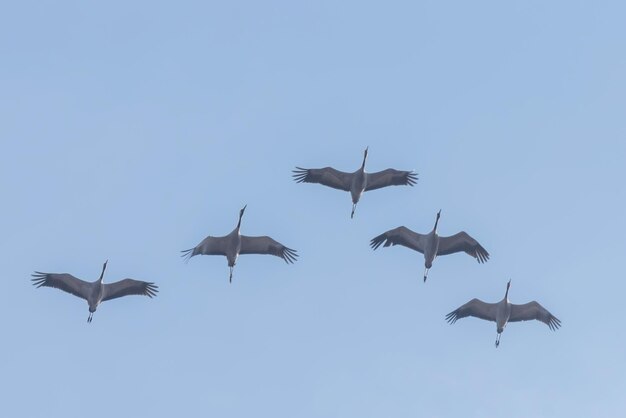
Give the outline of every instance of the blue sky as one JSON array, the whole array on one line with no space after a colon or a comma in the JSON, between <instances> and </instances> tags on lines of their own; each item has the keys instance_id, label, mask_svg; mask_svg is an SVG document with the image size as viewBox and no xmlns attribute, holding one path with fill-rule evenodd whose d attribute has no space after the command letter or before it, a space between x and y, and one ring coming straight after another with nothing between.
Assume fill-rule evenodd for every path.
<instances>
[{"instance_id":1,"label":"blue sky","mask_svg":"<svg viewBox=\"0 0 626 418\"><path fill-rule=\"evenodd\" d=\"M624 211L626 79L626 6L618 1L428 2L105 2L23 2L5 3L0 14L0 190L3 195L0 222L5 285L0 300L3 330L0 416L48 417L169 416L269 417L492 416L528 417L625 416L625 383L622 258L626 249ZM465 230L479 240L493 257L483 266L461 253L437 259L424 285L422 256L404 248L369 249L369 239L400 224L420 232L429 231L440 208L442 236ZM416 187L382 189L364 195L351 221L349 194L290 180L294 166L356 170L366 146L370 147L367 170L412 169L420 174ZM103 303L88 326L86 302L54 289L34 289L29 280L32 271L65 272L93 281L108 258L107 282L129 277L156 282L161 289L157 299L131 297ZM178 253L208 236L230 233L244 204L248 204L241 233L271 236L301 253L293 266L273 257L241 256L231 285L224 257L195 257L186 265ZM500 301L508 279L512 279L511 302L539 301L564 322L556 333L540 323L511 323L495 350L495 324L471 318L447 325L444 315L472 298Z\"/></svg>"}]
</instances>

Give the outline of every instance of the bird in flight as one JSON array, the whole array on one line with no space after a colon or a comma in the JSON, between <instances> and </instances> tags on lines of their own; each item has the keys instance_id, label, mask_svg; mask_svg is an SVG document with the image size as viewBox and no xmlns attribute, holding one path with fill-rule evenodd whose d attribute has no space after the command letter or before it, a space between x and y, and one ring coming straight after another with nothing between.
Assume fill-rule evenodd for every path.
<instances>
[{"instance_id":1,"label":"bird in flight","mask_svg":"<svg viewBox=\"0 0 626 418\"><path fill-rule=\"evenodd\" d=\"M141 281L128 278L114 283L103 283L102 280L107 266L108 260L104 264L99 279L93 282L89 282L79 279L68 273L44 273L36 271L33 275L33 284L37 287L50 287L59 289L86 300L89 306L89 314L87 322L91 322L94 313L101 302L129 295L144 295L151 298L155 296L158 291L158 286L150 282Z\"/></svg>"},{"instance_id":2,"label":"bird in flight","mask_svg":"<svg viewBox=\"0 0 626 418\"><path fill-rule=\"evenodd\" d=\"M187 260L196 255L219 255L226 256L228 264L230 269L229 282L232 282L233 269L235 265L239 255L248 254L267 254L276 256L281 258L287 263L293 263L298 256L297 251L287 247L267 236L246 236L240 234L241 221L247 205L240 210L239 219L237 225L233 231L227 235L218 237L208 236L195 247L182 251L182 256Z\"/></svg>"},{"instance_id":3,"label":"bird in flight","mask_svg":"<svg viewBox=\"0 0 626 418\"><path fill-rule=\"evenodd\" d=\"M437 233L438 222L440 218L441 210L437 213L435 223L431 232L427 234L419 234L403 226L392 229L372 239L370 243L371 247L375 250L382 245L385 247L396 245L401 245L414 250L423 254L425 260L424 283L427 279L428 272L437 256L450 254L462 251L475 258L480 263L486 262L489 258L489 254L477 241L464 231L448 237L440 237Z\"/></svg>"},{"instance_id":4,"label":"bird in flight","mask_svg":"<svg viewBox=\"0 0 626 418\"><path fill-rule=\"evenodd\" d=\"M365 165L368 153L368 147L364 152L363 162L360 168L354 172L350 173L340 171L331 167L327 167L318 169L308 169L297 167L293 172L294 180L299 183L318 183L332 188L350 192L353 204L351 214L351 218L353 218L357 205L364 191L370 191L389 186L400 185L406 185L413 186L417 181L417 174L411 171L401 171L390 168L379 172L371 173L365 173Z\"/></svg>"},{"instance_id":5,"label":"bird in flight","mask_svg":"<svg viewBox=\"0 0 626 418\"><path fill-rule=\"evenodd\" d=\"M451 325L459 319L471 316L490 321L496 322L497 328L497 334L495 346L499 347L501 333L509 322L513 322L533 320L538 320L546 324L552 330L558 329L562 322L536 301L532 301L528 303L519 305L510 303L508 297L511 281L509 280L507 284L505 296L499 303L487 303L475 298L453 311L446 315L446 319Z\"/></svg>"}]
</instances>

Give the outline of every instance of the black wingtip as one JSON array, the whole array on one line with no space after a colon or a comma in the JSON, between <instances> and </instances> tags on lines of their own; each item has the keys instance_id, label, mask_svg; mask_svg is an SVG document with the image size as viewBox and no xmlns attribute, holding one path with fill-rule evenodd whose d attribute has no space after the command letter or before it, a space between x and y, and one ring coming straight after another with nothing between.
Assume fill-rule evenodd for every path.
<instances>
[{"instance_id":1,"label":"black wingtip","mask_svg":"<svg viewBox=\"0 0 626 418\"><path fill-rule=\"evenodd\" d=\"M456 310L446 315L445 319L450 325L454 324L457 320L458 319Z\"/></svg>"},{"instance_id":2,"label":"black wingtip","mask_svg":"<svg viewBox=\"0 0 626 418\"><path fill-rule=\"evenodd\" d=\"M305 169L300 167L296 167L296 169L291 171L294 173L292 176L297 183L300 183L305 182L306 178L308 174L308 169Z\"/></svg>"},{"instance_id":3,"label":"black wingtip","mask_svg":"<svg viewBox=\"0 0 626 418\"><path fill-rule=\"evenodd\" d=\"M385 234L381 234L381 235L375 237L370 240L370 245L373 250L377 250L386 240Z\"/></svg>"},{"instance_id":4,"label":"black wingtip","mask_svg":"<svg viewBox=\"0 0 626 418\"><path fill-rule=\"evenodd\" d=\"M285 248L282 254L282 256L283 260L288 264L292 264L296 261L299 256L299 255L296 250L286 247Z\"/></svg>"},{"instance_id":5,"label":"black wingtip","mask_svg":"<svg viewBox=\"0 0 626 418\"><path fill-rule=\"evenodd\" d=\"M184 258L185 262L187 262L191 259L190 258L194 256L193 252L195 248L190 248L192 249L182 250L181 253L181 257Z\"/></svg>"},{"instance_id":6,"label":"black wingtip","mask_svg":"<svg viewBox=\"0 0 626 418\"><path fill-rule=\"evenodd\" d=\"M417 173L411 172L410 171L407 175L406 180L406 184L412 187L413 186L417 183L418 177Z\"/></svg>"},{"instance_id":7,"label":"black wingtip","mask_svg":"<svg viewBox=\"0 0 626 418\"><path fill-rule=\"evenodd\" d=\"M158 292L159 292L158 287L157 285L152 282L150 282L146 284L145 294L144 292L144 294L150 298L156 297Z\"/></svg>"}]
</instances>

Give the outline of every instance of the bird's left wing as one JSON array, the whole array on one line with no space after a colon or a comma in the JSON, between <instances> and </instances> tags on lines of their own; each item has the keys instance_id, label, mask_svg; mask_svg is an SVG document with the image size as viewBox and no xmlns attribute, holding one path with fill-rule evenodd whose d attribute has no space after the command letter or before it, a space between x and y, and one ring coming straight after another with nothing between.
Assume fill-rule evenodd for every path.
<instances>
[{"instance_id":1,"label":"bird's left wing","mask_svg":"<svg viewBox=\"0 0 626 418\"><path fill-rule=\"evenodd\" d=\"M59 289L86 300L89 297L90 283L77 278L70 274L66 273L48 273L36 272L32 276L33 285L37 287L45 286Z\"/></svg>"},{"instance_id":2,"label":"bird's left wing","mask_svg":"<svg viewBox=\"0 0 626 418\"><path fill-rule=\"evenodd\" d=\"M497 303L487 303L475 298L472 300L446 315L446 320L451 324L455 323L459 319L471 316L486 320L492 321L496 321L496 311Z\"/></svg>"},{"instance_id":3,"label":"bird's left wing","mask_svg":"<svg viewBox=\"0 0 626 418\"><path fill-rule=\"evenodd\" d=\"M140 281L128 278L117 282L104 284L104 294L102 300L103 301L109 300L129 295L144 295L151 298L155 296L158 291L158 286L150 282Z\"/></svg>"},{"instance_id":4,"label":"bird's left wing","mask_svg":"<svg viewBox=\"0 0 626 418\"><path fill-rule=\"evenodd\" d=\"M196 247L181 251L182 255L181 256L187 261L192 257L196 255L226 255L226 249L228 246L227 237L221 236L222 237L207 236L203 241L199 243Z\"/></svg>"},{"instance_id":5,"label":"bird's left wing","mask_svg":"<svg viewBox=\"0 0 626 418\"><path fill-rule=\"evenodd\" d=\"M413 186L417 181L417 174L411 171L401 171L390 168L379 172L371 173L367 173L367 181L365 191L375 190L384 187L398 185L406 185Z\"/></svg>"},{"instance_id":6,"label":"bird's left wing","mask_svg":"<svg viewBox=\"0 0 626 418\"><path fill-rule=\"evenodd\" d=\"M352 173L348 173L337 170L331 167L327 167L319 169L307 169L296 166L296 170L293 170L293 176L295 181L299 183L305 182L310 183L318 183L333 188L345 191L350 191L353 175Z\"/></svg>"},{"instance_id":7,"label":"bird's left wing","mask_svg":"<svg viewBox=\"0 0 626 418\"><path fill-rule=\"evenodd\" d=\"M548 325L551 330L557 330L561 325L561 321L553 315L536 301L533 301L528 303L519 305L515 304L511 304L511 313L509 318L509 322L514 322L532 320L538 320Z\"/></svg>"},{"instance_id":8,"label":"bird's left wing","mask_svg":"<svg viewBox=\"0 0 626 418\"><path fill-rule=\"evenodd\" d=\"M241 235L241 245L240 254L267 254L281 257L286 263L293 263L298 256L297 251L287 247L267 236L262 236L254 237Z\"/></svg>"},{"instance_id":9,"label":"bird's left wing","mask_svg":"<svg viewBox=\"0 0 626 418\"><path fill-rule=\"evenodd\" d=\"M440 237L437 255L445 255L463 251L475 258L476 258L479 263L485 263L489 258L489 253L473 238L465 232L463 231L448 237Z\"/></svg>"},{"instance_id":10,"label":"bird's left wing","mask_svg":"<svg viewBox=\"0 0 626 418\"><path fill-rule=\"evenodd\" d=\"M370 240L370 245L374 251L382 245L386 247L394 245L401 245L421 253L424 253L424 235L415 232L403 226L400 226L377 236Z\"/></svg>"}]
</instances>

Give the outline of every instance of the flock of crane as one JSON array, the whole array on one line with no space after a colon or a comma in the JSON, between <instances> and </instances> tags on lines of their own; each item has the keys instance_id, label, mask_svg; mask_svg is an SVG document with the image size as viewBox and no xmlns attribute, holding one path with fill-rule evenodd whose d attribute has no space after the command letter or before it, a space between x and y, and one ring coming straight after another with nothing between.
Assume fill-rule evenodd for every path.
<instances>
[{"instance_id":1,"label":"flock of crane","mask_svg":"<svg viewBox=\"0 0 626 418\"><path fill-rule=\"evenodd\" d=\"M438 236L437 229L442 210L437 213L433 229L428 234L420 234L402 226L387 231L373 238L370 243L373 250L387 246L401 245L423 254L425 262L424 283L427 279L428 272L437 256L463 252L473 257L481 264L489 260L489 253L473 238L464 231L448 237ZM352 219L363 192L396 185L414 186L418 178L414 172L389 169L373 173L365 173L365 167L368 151L366 147L361 167L351 174L329 167L314 169L296 168L293 175L295 182L316 183L351 193L353 205L351 215ZM34 272L33 285L57 288L86 300L89 306L88 322L92 322L93 314L101 302L129 295L144 295L151 298L157 295L158 287L153 283L128 278L114 283L103 283L103 278L107 265L105 261L98 281L90 282L84 281L66 273L50 273ZM232 283L233 269L240 254L270 254L281 258L287 263L293 263L298 257L297 251L287 247L268 236L251 237L239 234L246 205L240 210L238 222L234 230L227 235L219 237L208 236L195 247L182 251L182 256L187 260L196 255L220 255L226 257L230 271L229 279ZM498 303L487 303L475 298L446 315L447 321L452 324L459 319L471 316L497 323L497 335L495 345L499 346L501 333L509 322L538 320L548 325L552 331L560 327L560 321L536 301L519 305L510 303L508 297L511 280L508 281L504 298Z\"/></svg>"}]
</instances>

